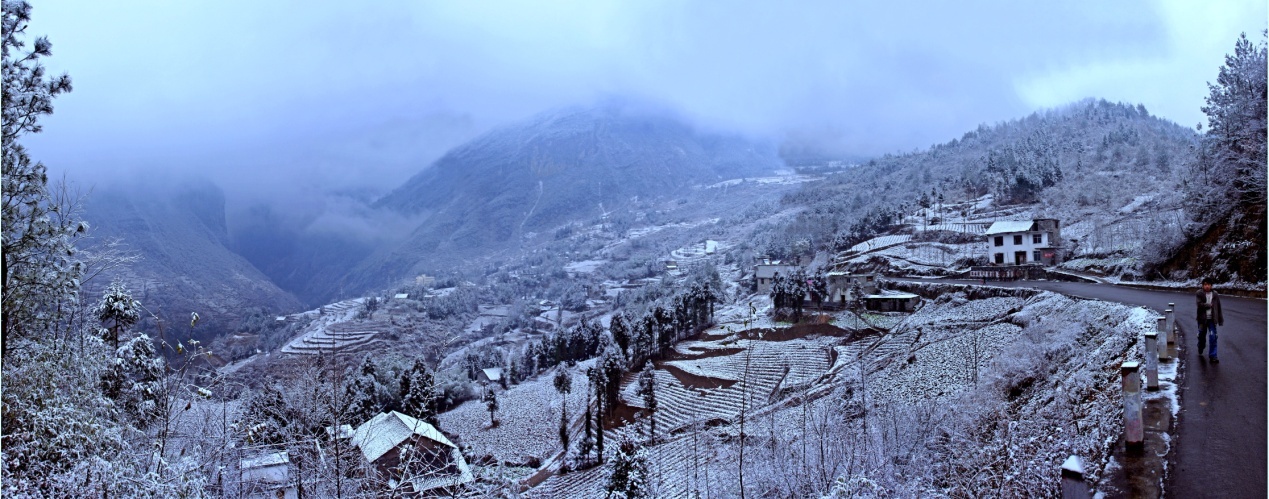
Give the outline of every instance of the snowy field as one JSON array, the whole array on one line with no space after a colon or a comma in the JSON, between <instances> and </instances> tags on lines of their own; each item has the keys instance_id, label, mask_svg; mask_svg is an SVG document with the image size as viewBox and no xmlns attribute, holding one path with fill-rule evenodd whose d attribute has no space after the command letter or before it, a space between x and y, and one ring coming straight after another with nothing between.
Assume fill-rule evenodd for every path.
<instances>
[{"instance_id":1,"label":"snowy field","mask_svg":"<svg viewBox=\"0 0 1269 499\"><path fill-rule=\"evenodd\" d=\"M499 425L490 427L490 413L482 400L469 401L439 416L440 427L447 433L456 435L467 456L478 462L487 460L520 465L535 462L542 462L560 450L558 432L562 397L553 385L554 370L511 387L505 391L496 387L499 408L496 415ZM569 418L575 420L583 414L587 381L584 375L585 367L593 364L592 360L570 369L573 390L568 397Z\"/></svg>"},{"instance_id":2,"label":"snowy field","mask_svg":"<svg viewBox=\"0 0 1269 499\"><path fill-rule=\"evenodd\" d=\"M1110 463L1106 451L1121 432L1118 367L1123 360L1140 358L1140 335L1154 328L1156 312L1103 302L1073 299L1046 292L973 300L953 288L912 315L901 315L890 332L849 341L842 338L810 338L780 342L726 338L681 344L677 354L709 355L699 359L666 361L655 373L659 400L658 429L665 441L648 449L651 488L661 497L738 496L740 401L748 401L748 451L744 466L753 490L821 491L820 473L835 478L841 496L1028 496L1038 490L1053 490L1060 462L1072 454L1082 457L1094 483ZM587 497L604 495L608 466L553 477L527 493L528 497ZM746 352L766 367L749 373L751 393L738 392ZM1165 387L1155 397L1174 397L1175 371L1164 370ZM626 385L622 395L633 407L640 404L632 388ZM720 385L711 389L689 385L712 380ZM775 378L793 387L786 391L772 386ZM797 357L799 350L830 354ZM780 355L790 361L787 375L781 366ZM835 357L832 368L823 363Z\"/></svg>"}]
</instances>

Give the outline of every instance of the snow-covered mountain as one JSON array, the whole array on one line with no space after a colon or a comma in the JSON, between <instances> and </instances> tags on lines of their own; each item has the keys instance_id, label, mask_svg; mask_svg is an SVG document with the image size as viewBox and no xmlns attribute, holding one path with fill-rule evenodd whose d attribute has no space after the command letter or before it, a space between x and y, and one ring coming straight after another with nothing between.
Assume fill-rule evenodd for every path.
<instances>
[{"instance_id":1,"label":"snow-covered mountain","mask_svg":"<svg viewBox=\"0 0 1269 499\"><path fill-rule=\"evenodd\" d=\"M611 101L600 106L547 112L527 121L497 129L455 149L376 202L374 207L417 220L417 225L401 244L378 249L340 281L350 290L365 289L419 273L443 271L470 260L502 250L514 250L538 234L548 233L568 223L625 210L633 199L664 198L683 194L693 187L741 177L769 175L783 166L773 145L757 143L741 137L700 131L667 113L627 102Z\"/></svg>"}]
</instances>

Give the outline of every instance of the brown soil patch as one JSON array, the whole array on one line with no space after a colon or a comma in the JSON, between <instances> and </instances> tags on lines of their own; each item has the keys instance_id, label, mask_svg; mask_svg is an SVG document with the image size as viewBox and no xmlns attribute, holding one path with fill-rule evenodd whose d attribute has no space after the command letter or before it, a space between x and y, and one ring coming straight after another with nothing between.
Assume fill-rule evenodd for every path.
<instances>
[{"instance_id":1,"label":"brown soil patch","mask_svg":"<svg viewBox=\"0 0 1269 499\"><path fill-rule=\"evenodd\" d=\"M635 416L642 411L642 409L631 406L623 402L617 405L610 416L603 418L603 429L614 429L631 423L635 420Z\"/></svg>"},{"instance_id":2,"label":"brown soil patch","mask_svg":"<svg viewBox=\"0 0 1269 499\"><path fill-rule=\"evenodd\" d=\"M677 350L673 350L666 352L662 359L656 362L656 367L661 368L660 364L666 361L689 360L695 360L734 355L743 352L744 348L734 347L714 348L690 347L686 349L691 353L682 353Z\"/></svg>"},{"instance_id":3,"label":"brown soil patch","mask_svg":"<svg viewBox=\"0 0 1269 499\"><path fill-rule=\"evenodd\" d=\"M876 332L869 329L859 330L852 330L844 329L832 324L824 323L800 323L788 327L780 328L760 328L743 331L739 333L739 337L746 339L760 339L764 341L787 341L814 336L842 337L854 341Z\"/></svg>"},{"instance_id":4,"label":"brown soil patch","mask_svg":"<svg viewBox=\"0 0 1269 499\"><path fill-rule=\"evenodd\" d=\"M672 375L684 386L691 389L717 389L726 388L734 385L737 381L698 375L690 373L673 365L667 365L658 366Z\"/></svg>"}]
</instances>

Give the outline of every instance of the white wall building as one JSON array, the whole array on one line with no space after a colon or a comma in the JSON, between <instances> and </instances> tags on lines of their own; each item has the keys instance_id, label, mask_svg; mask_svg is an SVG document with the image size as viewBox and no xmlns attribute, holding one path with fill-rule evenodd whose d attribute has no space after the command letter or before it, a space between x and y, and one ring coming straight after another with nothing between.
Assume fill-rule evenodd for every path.
<instances>
[{"instance_id":1,"label":"white wall building","mask_svg":"<svg viewBox=\"0 0 1269 499\"><path fill-rule=\"evenodd\" d=\"M1028 221L998 221L992 224L985 233L987 240L989 255L989 263L999 265L1017 265L1030 264L1055 265L1060 262L1061 243L1059 221L1055 219L1036 219Z\"/></svg>"}]
</instances>

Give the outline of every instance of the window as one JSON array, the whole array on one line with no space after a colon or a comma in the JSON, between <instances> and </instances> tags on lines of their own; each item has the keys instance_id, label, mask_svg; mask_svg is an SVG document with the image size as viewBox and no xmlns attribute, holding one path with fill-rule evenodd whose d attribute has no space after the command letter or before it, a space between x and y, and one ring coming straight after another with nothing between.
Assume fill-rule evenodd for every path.
<instances>
[{"instance_id":1,"label":"window","mask_svg":"<svg viewBox=\"0 0 1269 499\"><path fill-rule=\"evenodd\" d=\"M996 264L1003 264L1004 262L1004 253L995 253L994 255Z\"/></svg>"},{"instance_id":2,"label":"window","mask_svg":"<svg viewBox=\"0 0 1269 499\"><path fill-rule=\"evenodd\" d=\"M1021 235L1014 235L1013 238L1013 245L1018 246L1022 245L1023 243L1023 236Z\"/></svg>"},{"instance_id":3,"label":"window","mask_svg":"<svg viewBox=\"0 0 1269 499\"><path fill-rule=\"evenodd\" d=\"M1004 237L1002 236L996 236L994 239L994 246L1003 246L1004 244Z\"/></svg>"},{"instance_id":4,"label":"window","mask_svg":"<svg viewBox=\"0 0 1269 499\"><path fill-rule=\"evenodd\" d=\"M1041 255L1041 251L1035 250L1037 251L1033 251L1033 255L1032 257L1034 262L1041 262L1042 260Z\"/></svg>"},{"instance_id":5,"label":"window","mask_svg":"<svg viewBox=\"0 0 1269 499\"><path fill-rule=\"evenodd\" d=\"M1041 244L1043 239L1041 234L1033 234L1033 235L1032 239L1034 244Z\"/></svg>"}]
</instances>

